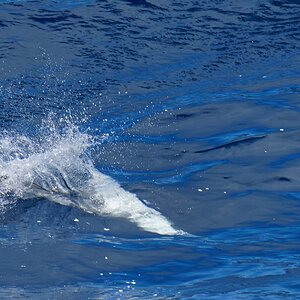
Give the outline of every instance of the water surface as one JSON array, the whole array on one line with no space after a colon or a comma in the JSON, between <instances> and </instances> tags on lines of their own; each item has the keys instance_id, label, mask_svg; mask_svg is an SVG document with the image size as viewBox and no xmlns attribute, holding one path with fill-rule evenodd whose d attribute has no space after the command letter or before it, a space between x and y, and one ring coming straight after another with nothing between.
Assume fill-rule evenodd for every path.
<instances>
[{"instance_id":1,"label":"water surface","mask_svg":"<svg viewBox=\"0 0 300 300\"><path fill-rule=\"evenodd\" d=\"M300 6L297 0L265 1L171 1L52 1L0 1L0 173L2 177L0 227L0 297L4 299L285 299L300 298L299 239L300 216L299 145ZM190 235L163 235L146 231L127 217L88 213L89 203L78 191L90 178L90 167L118 181L123 189L137 196L144 207L154 209L170 222L172 227ZM58 203L49 193L56 183L53 178L59 178L60 191L70 203ZM30 196L21 181L30 177L35 180L35 194ZM8 170L11 178L18 178L3 186ZM50 166L46 171L40 167Z\"/></svg>"}]
</instances>

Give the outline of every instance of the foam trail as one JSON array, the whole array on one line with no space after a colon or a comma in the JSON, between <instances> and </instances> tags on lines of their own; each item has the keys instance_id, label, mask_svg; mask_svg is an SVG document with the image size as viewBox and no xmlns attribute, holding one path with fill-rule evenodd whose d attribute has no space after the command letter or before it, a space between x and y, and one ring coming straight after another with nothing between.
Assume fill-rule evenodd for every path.
<instances>
[{"instance_id":1,"label":"foam trail","mask_svg":"<svg viewBox=\"0 0 300 300\"><path fill-rule=\"evenodd\" d=\"M173 235L184 234L184 232L174 229L170 222L159 212L140 201L136 195L124 190L117 182L110 177L98 171L86 154L86 150L91 146L91 137L86 134L80 133L75 126L69 126L68 130L60 134L52 127L50 136L45 136L43 140L35 141L25 136L11 135L7 133L0 136L0 195L3 200L10 195L23 199L43 197L63 205L76 206L87 212L103 215L126 218L144 230L163 235Z\"/></svg>"}]
</instances>

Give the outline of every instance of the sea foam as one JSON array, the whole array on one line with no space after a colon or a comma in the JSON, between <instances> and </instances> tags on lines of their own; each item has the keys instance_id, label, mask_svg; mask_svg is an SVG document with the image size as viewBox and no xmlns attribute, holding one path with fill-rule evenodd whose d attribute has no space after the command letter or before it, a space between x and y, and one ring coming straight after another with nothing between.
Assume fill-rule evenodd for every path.
<instances>
[{"instance_id":1,"label":"sea foam","mask_svg":"<svg viewBox=\"0 0 300 300\"><path fill-rule=\"evenodd\" d=\"M5 203L8 197L19 200L23 199L44 198L65 205L78 207L87 212L102 215L125 218L134 223L143 230L164 235L171 235L184 234L184 232L174 229L169 220L156 210L144 204L136 195L125 190L112 178L100 172L96 169L88 152L95 142L95 138L88 134L80 132L78 127L67 121L63 130L58 130L53 121L47 120L37 138L5 132L0 135L0 200Z\"/></svg>"}]
</instances>

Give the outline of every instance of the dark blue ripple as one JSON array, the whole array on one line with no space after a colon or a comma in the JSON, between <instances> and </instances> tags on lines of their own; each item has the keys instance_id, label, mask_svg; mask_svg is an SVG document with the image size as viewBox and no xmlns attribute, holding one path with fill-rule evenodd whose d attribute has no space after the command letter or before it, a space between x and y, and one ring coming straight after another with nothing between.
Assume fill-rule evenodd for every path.
<instances>
[{"instance_id":1,"label":"dark blue ripple","mask_svg":"<svg viewBox=\"0 0 300 300\"><path fill-rule=\"evenodd\" d=\"M102 172L109 174L113 177L118 179L123 182L132 182L130 183L139 182L147 182L159 185L177 184L185 181L189 177L198 172L200 172L219 165L226 163L226 161L222 160L216 161L196 163L187 164L183 166L171 169L158 171L128 171L103 167L98 167Z\"/></svg>"}]
</instances>

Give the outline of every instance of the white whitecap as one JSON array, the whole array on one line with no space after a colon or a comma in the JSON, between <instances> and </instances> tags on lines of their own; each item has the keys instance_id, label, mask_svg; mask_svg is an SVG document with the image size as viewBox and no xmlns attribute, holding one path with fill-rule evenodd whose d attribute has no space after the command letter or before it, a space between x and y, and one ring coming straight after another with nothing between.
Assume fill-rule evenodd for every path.
<instances>
[{"instance_id":1,"label":"white whitecap","mask_svg":"<svg viewBox=\"0 0 300 300\"><path fill-rule=\"evenodd\" d=\"M125 190L112 178L98 171L85 153L91 142L90 137L73 128L63 134L54 134L50 137L45 137L44 141L38 143L27 137L5 134L0 139L0 194L2 198L11 193L18 197L23 199L43 197L55 202L65 205L78 207L87 212L99 215L125 218L134 223L143 230L164 235L173 235L184 234L184 232L175 229L167 218L159 212L140 201L136 195Z\"/></svg>"}]
</instances>

